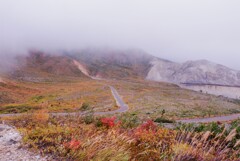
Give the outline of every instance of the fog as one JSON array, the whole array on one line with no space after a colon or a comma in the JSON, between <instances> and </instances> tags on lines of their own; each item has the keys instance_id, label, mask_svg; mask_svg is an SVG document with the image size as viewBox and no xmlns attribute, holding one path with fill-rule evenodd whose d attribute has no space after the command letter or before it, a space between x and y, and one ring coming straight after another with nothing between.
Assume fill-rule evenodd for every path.
<instances>
[{"instance_id":1,"label":"fog","mask_svg":"<svg viewBox=\"0 0 240 161\"><path fill-rule=\"evenodd\" d=\"M240 9L240 0L133 0L31 0L0 0L0 57L2 61L17 54L24 54L28 49L51 50L74 50L92 46L98 47L105 46L122 49L129 48L139 48L153 55L174 61L181 62L188 60L207 59L240 70Z\"/></svg>"}]
</instances>

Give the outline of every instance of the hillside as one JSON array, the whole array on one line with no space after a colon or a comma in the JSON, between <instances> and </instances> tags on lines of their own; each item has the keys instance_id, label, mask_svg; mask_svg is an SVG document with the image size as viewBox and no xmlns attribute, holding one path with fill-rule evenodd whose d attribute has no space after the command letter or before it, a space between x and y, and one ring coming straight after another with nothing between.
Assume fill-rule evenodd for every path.
<instances>
[{"instance_id":1,"label":"hillside","mask_svg":"<svg viewBox=\"0 0 240 161\"><path fill-rule=\"evenodd\" d=\"M53 55L51 54L38 51L32 51L26 56L22 56L17 58L17 65L13 71L9 74L11 78L17 79L19 80L36 82L47 81L55 81L62 78L63 79L67 77L68 77L89 78L82 73L74 63L74 61L70 58L66 56L60 55Z\"/></svg>"},{"instance_id":2,"label":"hillside","mask_svg":"<svg viewBox=\"0 0 240 161\"><path fill-rule=\"evenodd\" d=\"M94 77L109 78L121 79L122 78L140 78L144 79L147 74L150 67L151 66L149 62L154 58L154 57L140 50L124 50L104 49L88 48L83 50L71 52L65 52L65 54L77 60L83 64L88 70L90 75Z\"/></svg>"},{"instance_id":3,"label":"hillside","mask_svg":"<svg viewBox=\"0 0 240 161\"><path fill-rule=\"evenodd\" d=\"M31 51L28 56L17 57L18 65L16 66L14 71L9 74L12 78L20 80L37 82L46 81L55 81L59 79L87 79L91 78L112 79L139 79L144 80L144 79L163 82L168 82L178 84L199 84L231 86L240 86L240 71L234 70L224 66L206 60L190 61L182 63L177 63L152 56L140 50L122 50L108 49L100 48L102 49L92 48L88 48L78 51L59 52L58 54L45 53L40 51Z\"/></svg>"},{"instance_id":4,"label":"hillside","mask_svg":"<svg viewBox=\"0 0 240 161\"><path fill-rule=\"evenodd\" d=\"M164 61L157 59L155 59L155 60L151 62L152 66L147 75L146 79L158 81L163 81L170 82L178 84L210 84L217 85L236 86L240 86L240 71L234 70L224 66L210 62L206 60L190 61L188 61L184 63L176 63L168 61Z\"/></svg>"}]
</instances>

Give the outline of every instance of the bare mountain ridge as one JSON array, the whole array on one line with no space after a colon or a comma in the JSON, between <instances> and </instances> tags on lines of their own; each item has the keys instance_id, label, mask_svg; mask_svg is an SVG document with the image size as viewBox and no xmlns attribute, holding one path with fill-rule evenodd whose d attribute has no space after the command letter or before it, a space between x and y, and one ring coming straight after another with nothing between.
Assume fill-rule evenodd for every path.
<instances>
[{"instance_id":1,"label":"bare mountain ridge","mask_svg":"<svg viewBox=\"0 0 240 161\"><path fill-rule=\"evenodd\" d=\"M151 62L152 66L152 67L149 71L147 76L146 79L158 81L163 81L175 83L180 84L206 84L233 86L239 86L240 84L240 72L236 70L231 69L222 65L214 63L211 62L206 60L188 61L184 63L178 63L162 61L158 59L156 59Z\"/></svg>"},{"instance_id":2,"label":"bare mountain ridge","mask_svg":"<svg viewBox=\"0 0 240 161\"><path fill-rule=\"evenodd\" d=\"M24 80L41 80L42 78L55 77L55 76L62 77L76 77L89 79L89 77L94 77L110 79L129 79L133 78L167 82L178 84L208 84L230 86L240 86L240 72L221 65L210 62L206 60L190 61L182 63L177 63L152 56L140 50L125 50L103 49L88 48L83 50L67 52L63 52L57 55L53 55L38 51L31 51L29 55L25 57L18 58L19 64L15 71L11 74L16 78ZM79 67L81 67L81 71Z\"/></svg>"}]
</instances>

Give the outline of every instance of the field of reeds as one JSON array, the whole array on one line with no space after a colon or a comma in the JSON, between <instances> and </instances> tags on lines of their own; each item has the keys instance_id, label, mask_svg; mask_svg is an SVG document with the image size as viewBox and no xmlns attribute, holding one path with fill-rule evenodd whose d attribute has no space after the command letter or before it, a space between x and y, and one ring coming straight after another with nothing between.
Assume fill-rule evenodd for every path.
<instances>
[{"instance_id":1,"label":"field of reeds","mask_svg":"<svg viewBox=\"0 0 240 161\"><path fill-rule=\"evenodd\" d=\"M97 117L90 114L83 116L75 116L55 117L51 116L44 110L40 110L33 113L13 118L5 118L5 122L16 126L23 135L23 141L25 146L31 149L40 151L42 155L49 155L58 160L77 160L82 161L95 160L97 161L102 160L106 161L110 160L121 161L127 160L144 161L148 160L153 161L163 160L184 161L205 161L240 160L240 119L226 125L221 123L201 124L197 125L191 124L182 124L178 125L173 129L168 129L150 119L144 120L140 119L136 114L131 113L127 113L116 116Z\"/></svg>"}]
</instances>

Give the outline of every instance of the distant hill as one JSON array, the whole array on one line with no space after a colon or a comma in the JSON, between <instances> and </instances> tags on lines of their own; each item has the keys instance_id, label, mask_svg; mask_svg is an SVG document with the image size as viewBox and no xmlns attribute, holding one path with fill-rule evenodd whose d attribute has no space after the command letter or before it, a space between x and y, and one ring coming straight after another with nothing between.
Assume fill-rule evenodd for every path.
<instances>
[{"instance_id":1,"label":"distant hill","mask_svg":"<svg viewBox=\"0 0 240 161\"><path fill-rule=\"evenodd\" d=\"M154 57L140 50L125 50L103 49L89 48L83 50L72 52L65 52L67 53L64 53L82 63L88 70L90 75L95 77L110 78L120 79L125 78L140 78L144 79L148 72L148 71L151 66L150 62Z\"/></svg>"},{"instance_id":2,"label":"distant hill","mask_svg":"<svg viewBox=\"0 0 240 161\"><path fill-rule=\"evenodd\" d=\"M170 82L177 84L208 84L234 86L240 86L240 72L221 65L210 62L206 60L190 61L183 63L177 63L152 56L141 50L118 50L106 48L87 48L82 50L67 52L63 52L56 54L45 53L40 51L31 51L28 56L18 57L18 64L14 71L10 74L13 78L30 81L54 80L56 77L61 78L73 77L77 78L90 79L91 77L109 79L144 79L156 81Z\"/></svg>"},{"instance_id":3,"label":"distant hill","mask_svg":"<svg viewBox=\"0 0 240 161\"><path fill-rule=\"evenodd\" d=\"M66 56L60 55L51 55L51 54L38 51L31 51L28 56L24 56L20 57L17 58L18 62L17 66L11 74L11 77L22 80L31 81L55 80L53 79L56 77L76 77L87 78L77 67L74 63L72 59Z\"/></svg>"}]
</instances>

